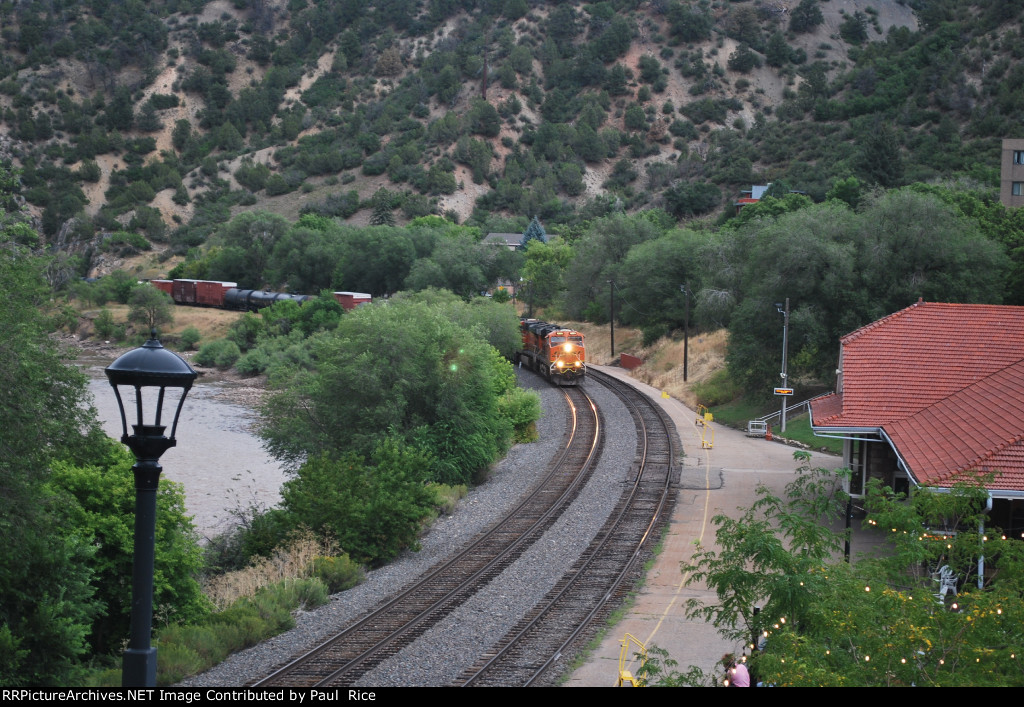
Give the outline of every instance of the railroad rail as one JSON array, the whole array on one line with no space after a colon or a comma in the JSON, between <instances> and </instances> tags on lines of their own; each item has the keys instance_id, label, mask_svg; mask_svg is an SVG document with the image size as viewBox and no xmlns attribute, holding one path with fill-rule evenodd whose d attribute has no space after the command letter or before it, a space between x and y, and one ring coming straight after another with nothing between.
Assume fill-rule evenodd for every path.
<instances>
[{"instance_id":1,"label":"railroad rail","mask_svg":"<svg viewBox=\"0 0 1024 707\"><path fill-rule=\"evenodd\" d=\"M640 557L649 540L665 519L665 511L674 501L673 479L679 454L679 443L672 424L662 408L634 388L613 377L592 369L591 378L612 389L631 410L637 429L637 461L631 472L632 483L602 529L573 567L556 585L497 645L461 676L455 684L465 686L526 686L539 684L561 670L552 670L588 630L592 631L612 609L613 599L622 598L632 583L625 580L640 569Z\"/></svg>"},{"instance_id":2,"label":"railroad rail","mask_svg":"<svg viewBox=\"0 0 1024 707\"><path fill-rule=\"evenodd\" d=\"M566 398L570 420L565 448L551 463L543 480L527 498L502 521L483 534L455 557L436 566L398 595L320 646L287 664L255 685L260 686L288 686L351 685L377 665L411 643L504 570L553 524L584 486L600 454L603 442L603 431L596 403L581 389L562 390Z\"/></svg>"}]
</instances>

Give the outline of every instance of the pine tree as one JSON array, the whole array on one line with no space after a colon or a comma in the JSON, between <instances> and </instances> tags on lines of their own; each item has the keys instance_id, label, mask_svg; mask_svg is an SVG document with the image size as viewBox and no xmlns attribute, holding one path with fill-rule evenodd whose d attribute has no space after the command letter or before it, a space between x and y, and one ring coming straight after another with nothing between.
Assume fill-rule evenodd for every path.
<instances>
[{"instance_id":1,"label":"pine tree","mask_svg":"<svg viewBox=\"0 0 1024 707\"><path fill-rule=\"evenodd\" d=\"M547 243L547 235L545 230L535 215L524 232L521 243L521 247L525 249L530 240L538 240L543 243Z\"/></svg>"},{"instance_id":2,"label":"pine tree","mask_svg":"<svg viewBox=\"0 0 1024 707\"><path fill-rule=\"evenodd\" d=\"M385 189L379 189L372 198L373 212L369 221L369 225L374 226L395 226L395 221L392 211L392 194Z\"/></svg>"}]
</instances>

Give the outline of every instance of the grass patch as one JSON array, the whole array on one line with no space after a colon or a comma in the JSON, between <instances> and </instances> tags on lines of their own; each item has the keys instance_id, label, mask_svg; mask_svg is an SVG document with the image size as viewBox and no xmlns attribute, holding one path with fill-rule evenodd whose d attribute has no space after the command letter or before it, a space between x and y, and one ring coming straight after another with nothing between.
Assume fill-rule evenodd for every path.
<instances>
[{"instance_id":1,"label":"grass patch","mask_svg":"<svg viewBox=\"0 0 1024 707\"><path fill-rule=\"evenodd\" d=\"M787 414L787 429L783 436L780 431L780 426L777 420L772 427L773 434L808 445L812 449L840 455L844 449L842 440L815 436L810 427L809 417L805 412L797 416L791 417ZM738 429L746 429L747 422L775 411L779 408L768 408L763 404L754 402L741 398L711 409L715 422Z\"/></svg>"},{"instance_id":2,"label":"grass patch","mask_svg":"<svg viewBox=\"0 0 1024 707\"><path fill-rule=\"evenodd\" d=\"M740 429L745 429L748 421L770 413L773 409L767 409L763 403L755 402L745 398L737 398L732 401L709 407L714 417L714 422Z\"/></svg>"},{"instance_id":3,"label":"grass patch","mask_svg":"<svg viewBox=\"0 0 1024 707\"><path fill-rule=\"evenodd\" d=\"M634 606L636 597L635 592L630 592L620 605L610 613L606 621L606 626L598 629L594 636L574 657L568 664L567 668L559 680L559 684L563 684L568 681L574 672L585 664L600 646L611 629L625 618L630 609Z\"/></svg>"},{"instance_id":4,"label":"grass patch","mask_svg":"<svg viewBox=\"0 0 1024 707\"><path fill-rule=\"evenodd\" d=\"M713 374L704 381L694 383L691 387L697 398L697 402L710 408L720 406L738 398L742 391L729 374L728 369L721 369Z\"/></svg>"},{"instance_id":5,"label":"grass patch","mask_svg":"<svg viewBox=\"0 0 1024 707\"><path fill-rule=\"evenodd\" d=\"M816 450L823 451L839 455L843 453L843 440L816 436L811 429L808 415L804 414L792 419L787 416L787 428L784 436L776 430L774 431L787 439L801 442Z\"/></svg>"},{"instance_id":6,"label":"grass patch","mask_svg":"<svg viewBox=\"0 0 1024 707\"><path fill-rule=\"evenodd\" d=\"M438 483L432 483L431 486L436 496L436 503L438 512L445 515L451 515L454 511L457 505L458 501L466 497L468 490L466 484L456 485L450 485Z\"/></svg>"}]
</instances>

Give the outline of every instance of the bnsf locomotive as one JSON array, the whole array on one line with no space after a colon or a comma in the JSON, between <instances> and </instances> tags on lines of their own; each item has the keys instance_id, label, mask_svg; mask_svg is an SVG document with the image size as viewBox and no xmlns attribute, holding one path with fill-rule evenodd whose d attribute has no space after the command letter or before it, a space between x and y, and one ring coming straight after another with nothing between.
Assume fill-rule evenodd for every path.
<instances>
[{"instance_id":1,"label":"bnsf locomotive","mask_svg":"<svg viewBox=\"0 0 1024 707\"><path fill-rule=\"evenodd\" d=\"M313 297L309 295L290 294L237 288L237 283L230 282L184 279L173 280L150 280L152 285L171 296L176 304L202 306L254 312L280 301L294 301L300 305ZM371 301L371 294L348 292L333 292L334 298L348 311L359 305Z\"/></svg>"},{"instance_id":2,"label":"bnsf locomotive","mask_svg":"<svg viewBox=\"0 0 1024 707\"><path fill-rule=\"evenodd\" d=\"M577 331L534 319L521 319L521 330L523 347L513 356L516 364L522 363L559 385L576 385L584 379L586 371L585 351L583 334Z\"/></svg>"}]
</instances>

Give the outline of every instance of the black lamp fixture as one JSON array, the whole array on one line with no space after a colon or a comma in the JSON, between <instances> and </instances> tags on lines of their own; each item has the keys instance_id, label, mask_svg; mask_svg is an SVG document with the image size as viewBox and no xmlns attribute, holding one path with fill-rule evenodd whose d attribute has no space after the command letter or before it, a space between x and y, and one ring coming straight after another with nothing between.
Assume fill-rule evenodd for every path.
<instances>
[{"instance_id":1,"label":"black lamp fixture","mask_svg":"<svg viewBox=\"0 0 1024 707\"><path fill-rule=\"evenodd\" d=\"M176 444L175 433L185 398L198 374L177 354L165 349L157 339L155 328L150 338L143 346L123 354L104 370L115 392L122 422L122 440L137 458L133 468L136 492L134 549L130 639L123 658L122 685L126 687L153 687L156 681L156 649L151 646L156 505L156 493L162 468L158 462L161 455ZM160 423L167 389L181 389L168 437L163 434L167 426ZM133 392L136 418L130 435L120 387ZM144 409L143 388L156 388L155 404L150 393Z\"/></svg>"}]
</instances>

